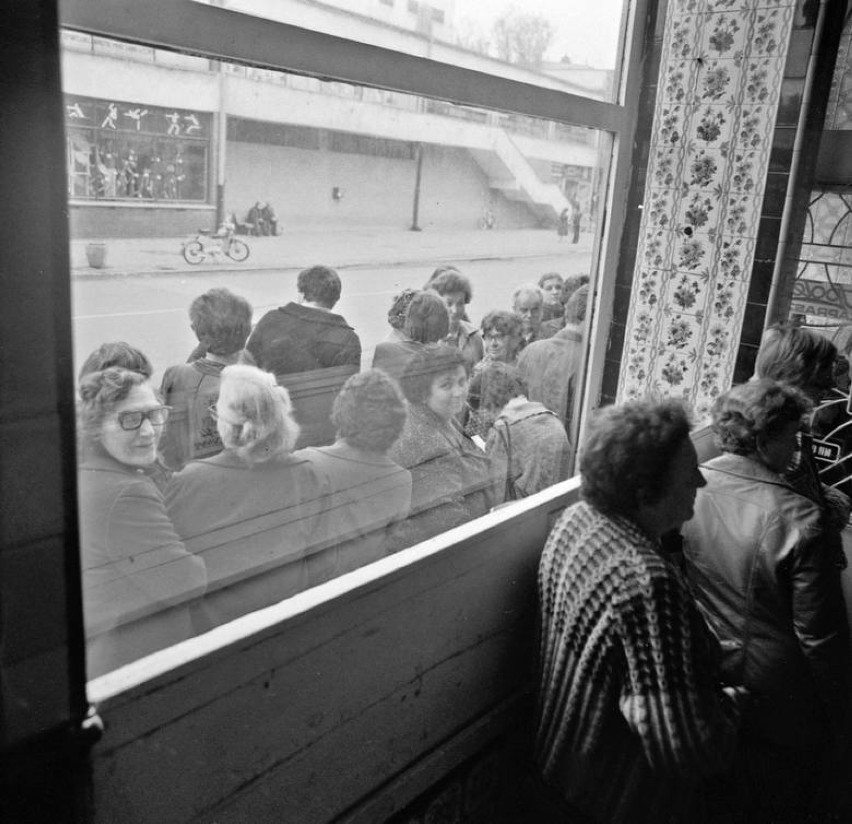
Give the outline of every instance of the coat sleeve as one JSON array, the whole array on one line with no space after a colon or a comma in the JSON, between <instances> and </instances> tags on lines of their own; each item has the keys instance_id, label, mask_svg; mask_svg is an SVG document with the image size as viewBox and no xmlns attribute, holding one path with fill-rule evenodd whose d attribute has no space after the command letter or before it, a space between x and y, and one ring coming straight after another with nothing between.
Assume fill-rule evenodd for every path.
<instances>
[{"instance_id":1,"label":"coat sleeve","mask_svg":"<svg viewBox=\"0 0 852 824\"><path fill-rule=\"evenodd\" d=\"M670 774L705 776L720 772L728 765L734 750L738 717L737 708L716 679L715 660L712 640L686 589L673 569L665 574L655 574L636 592L630 593L619 610L619 629L627 670L620 702L622 714L640 742L648 762L655 770Z\"/></svg>"},{"instance_id":2,"label":"coat sleeve","mask_svg":"<svg viewBox=\"0 0 852 824\"><path fill-rule=\"evenodd\" d=\"M174 529L158 491L148 480L141 480L120 493L104 520L106 559L84 572L88 632L98 632L182 603L203 595L207 581L205 566L202 560L188 553Z\"/></svg>"},{"instance_id":3,"label":"coat sleeve","mask_svg":"<svg viewBox=\"0 0 852 824\"><path fill-rule=\"evenodd\" d=\"M849 721L849 696L852 689L852 662L850 656L848 623L837 558L843 556L840 534L829 532L799 544L791 559L790 572L794 632L811 671L817 691L822 700L833 730L845 732Z\"/></svg>"}]
</instances>

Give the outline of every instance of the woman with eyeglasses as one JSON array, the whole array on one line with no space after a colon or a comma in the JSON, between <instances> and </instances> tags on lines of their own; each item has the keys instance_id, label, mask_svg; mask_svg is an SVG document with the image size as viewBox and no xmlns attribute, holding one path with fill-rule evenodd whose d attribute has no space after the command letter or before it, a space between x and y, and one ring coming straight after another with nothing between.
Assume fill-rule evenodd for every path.
<instances>
[{"instance_id":1,"label":"woman with eyeglasses","mask_svg":"<svg viewBox=\"0 0 852 824\"><path fill-rule=\"evenodd\" d=\"M213 410L224 449L217 455L193 461L172 478L165 495L168 512L189 552L204 559L210 580L205 601L216 626L278 602L308 587L307 555L326 549L326 525L322 516L330 492L307 458L292 455L300 432L287 389L277 384L273 374L249 365L229 365L222 370L217 403Z\"/></svg>"},{"instance_id":2,"label":"woman with eyeglasses","mask_svg":"<svg viewBox=\"0 0 852 824\"><path fill-rule=\"evenodd\" d=\"M167 514L161 494L147 473L157 460L157 447L169 413L145 375L113 366L81 377L79 418L82 453L79 464L80 533L89 678L95 677L157 650L186 639L206 628L194 603L205 592L207 577L203 561L187 552Z\"/></svg>"}]
</instances>

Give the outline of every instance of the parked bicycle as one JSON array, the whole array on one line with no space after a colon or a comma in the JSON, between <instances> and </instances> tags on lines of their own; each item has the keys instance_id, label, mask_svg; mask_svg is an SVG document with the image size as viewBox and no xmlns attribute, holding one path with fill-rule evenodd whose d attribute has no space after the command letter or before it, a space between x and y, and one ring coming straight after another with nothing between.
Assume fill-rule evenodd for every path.
<instances>
[{"instance_id":1,"label":"parked bicycle","mask_svg":"<svg viewBox=\"0 0 852 824\"><path fill-rule=\"evenodd\" d=\"M199 264L209 257L221 259L226 256L237 262L245 261L250 255L250 248L246 242L234 236L234 228L225 223L217 232L213 233L209 230L200 230L194 238L184 242L182 249L183 256L189 264Z\"/></svg>"}]
</instances>

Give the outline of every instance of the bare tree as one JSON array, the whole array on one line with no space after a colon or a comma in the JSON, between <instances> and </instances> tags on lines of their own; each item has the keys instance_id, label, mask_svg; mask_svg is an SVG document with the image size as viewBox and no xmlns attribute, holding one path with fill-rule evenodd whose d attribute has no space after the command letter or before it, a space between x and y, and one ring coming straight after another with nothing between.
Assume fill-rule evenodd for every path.
<instances>
[{"instance_id":1,"label":"bare tree","mask_svg":"<svg viewBox=\"0 0 852 824\"><path fill-rule=\"evenodd\" d=\"M555 37L555 29L545 17L530 13L521 13L513 6L495 21L493 28L493 44L498 58L505 61L530 68L540 68L545 52Z\"/></svg>"}]
</instances>

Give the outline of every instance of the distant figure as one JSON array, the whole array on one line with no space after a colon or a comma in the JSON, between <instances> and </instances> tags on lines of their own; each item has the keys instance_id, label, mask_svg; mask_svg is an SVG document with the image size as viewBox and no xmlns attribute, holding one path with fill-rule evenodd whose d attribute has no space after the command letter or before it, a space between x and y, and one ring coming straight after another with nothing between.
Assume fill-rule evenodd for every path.
<instances>
[{"instance_id":1,"label":"distant figure","mask_svg":"<svg viewBox=\"0 0 852 824\"><path fill-rule=\"evenodd\" d=\"M550 272L543 275L539 278L538 285L542 292L544 297L544 301L542 313L542 321L546 322L555 318L561 318L563 313L563 303L562 298L563 278L558 272Z\"/></svg>"},{"instance_id":2,"label":"distant figure","mask_svg":"<svg viewBox=\"0 0 852 824\"><path fill-rule=\"evenodd\" d=\"M216 410L217 428L225 450L217 455L192 462L174 476L166 494L166 504L176 527L188 550L205 562L209 577L209 591L205 600L216 625L275 603L306 588L308 581L306 554L325 547L321 512L327 492L313 466L305 458L292 455L299 432L286 389L277 385L273 375L248 365L231 365L223 368Z\"/></svg>"},{"instance_id":3,"label":"distant figure","mask_svg":"<svg viewBox=\"0 0 852 824\"><path fill-rule=\"evenodd\" d=\"M466 309L472 299L473 290L470 280L454 267L445 267L436 270L424 288L434 290L445 302L449 315L449 331L445 341L461 351L470 369L484 356L483 342L478 329L467 319Z\"/></svg>"},{"instance_id":4,"label":"distant figure","mask_svg":"<svg viewBox=\"0 0 852 824\"><path fill-rule=\"evenodd\" d=\"M568 431L570 427L575 399L579 394L578 382L585 352L583 333L583 324L586 313L588 289L587 284L576 291L565 307L565 327L552 337L533 342L521 352L518 361L518 368L528 387L528 397L532 400L539 401L556 414Z\"/></svg>"},{"instance_id":5,"label":"distant figure","mask_svg":"<svg viewBox=\"0 0 852 824\"><path fill-rule=\"evenodd\" d=\"M544 297L540 288L535 284L524 284L517 288L512 295L512 310L521 318L522 324L520 345L521 349L530 343L540 338Z\"/></svg>"},{"instance_id":6,"label":"distant figure","mask_svg":"<svg viewBox=\"0 0 852 824\"><path fill-rule=\"evenodd\" d=\"M191 460L214 455L221 451L222 445L211 409L217 398L221 372L224 367L239 361L251 330L252 309L248 301L224 288L214 288L196 298L189 309L190 324L199 341L199 349L207 354L190 362L169 367L164 374L161 390L165 403L171 407L172 411L161 440L161 454L164 462L172 471L178 471Z\"/></svg>"},{"instance_id":7,"label":"distant figure","mask_svg":"<svg viewBox=\"0 0 852 824\"><path fill-rule=\"evenodd\" d=\"M297 281L300 303L292 302L269 312L259 321L247 344L247 349L261 369L274 373L281 383L288 387L302 431L299 446L319 445L333 442L334 432L330 417L334 398L345 380L360 368L361 344L358 336L342 316L331 311L341 295L341 281L335 270L325 266L314 266L299 273Z\"/></svg>"},{"instance_id":8,"label":"distant figure","mask_svg":"<svg viewBox=\"0 0 852 824\"><path fill-rule=\"evenodd\" d=\"M535 754L544 778L573 808L563 812L564 821L579 819L578 812L594 821L639 824L702 821L698 783L728 766L736 744L739 693L723 690L717 663L719 648L678 568L661 550L659 536L691 519L697 489L705 484L689 437L690 423L682 406L675 401L639 401L602 409L592 421L580 456L581 501L566 509L546 542L539 569L541 625L540 686Z\"/></svg>"},{"instance_id":9,"label":"distant figure","mask_svg":"<svg viewBox=\"0 0 852 824\"><path fill-rule=\"evenodd\" d=\"M391 459L412 472L412 508L402 540L403 545L412 545L486 513L500 498L494 487L489 460L460 429L456 420L464 408L468 387L468 377L464 359L459 350L443 345L425 347L410 360L400 382L409 405L409 414L402 435L389 454Z\"/></svg>"},{"instance_id":10,"label":"distant figure","mask_svg":"<svg viewBox=\"0 0 852 824\"><path fill-rule=\"evenodd\" d=\"M434 292L419 292L414 296L407 309L403 333L406 338L396 341L383 341L376 345L372 366L383 371L396 380L400 379L407 363L416 352L426 344L439 342L446 337L449 327L449 316L443 300Z\"/></svg>"},{"instance_id":11,"label":"distant figure","mask_svg":"<svg viewBox=\"0 0 852 824\"><path fill-rule=\"evenodd\" d=\"M382 371L373 369L350 377L335 400L332 419L338 433L334 445L303 449L296 456L308 459L322 479L328 491L322 507L329 549L312 554L308 560L308 584L313 585L350 571L384 557L396 547L395 536L400 523L408 516L411 504L412 482L411 473L390 459L387 454L401 435L407 415L405 401L397 384Z\"/></svg>"},{"instance_id":12,"label":"distant figure","mask_svg":"<svg viewBox=\"0 0 852 824\"><path fill-rule=\"evenodd\" d=\"M569 477L573 457L572 450L564 428L556 415L539 403L527 399L525 386L517 367L495 361L484 367L482 377L486 392L480 397L480 410L492 412L494 422L487 434L486 453L491 460L495 477L504 483L504 500L513 500L529 496Z\"/></svg>"},{"instance_id":13,"label":"distant figure","mask_svg":"<svg viewBox=\"0 0 852 824\"><path fill-rule=\"evenodd\" d=\"M713 428L723 454L701 467L708 485L698 493L694 518L684 526L684 553L696 596L722 644L724 682L747 688L752 698L744 712L738 755L730 770L732 787L741 788L741 797L730 791L730 805L749 822L797 822L842 819L811 818L817 787L841 766L849 782L849 703L852 686L852 658L839 561L828 546L819 505L794 491L782 476L796 450L800 421L812 406L807 397L788 384L764 378L735 387L717 399L713 408Z\"/></svg>"},{"instance_id":14,"label":"distant figure","mask_svg":"<svg viewBox=\"0 0 852 824\"><path fill-rule=\"evenodd\" d=\"M261 201L257 201L250 209L247 216L247 222L251 229L251 234L257 236L264 236L270 234L270 228L266 216L266 204Z\"/></svg>"},{"instance_id":15,"label":"distant figure","mask_svg":"<svg viewBox=\"0 0 852 824\"><path fill-rule=\"evenodd\" d=\"M559 242L563 242L567 237L569 233L570 215L570 207L565 207L560 213L557 225L557 233Z\"/></svg>"},{"instance_id":16,"label":"distant figure","mask_svg":"<svg viewBox=\"0 0 852 824\"><path fill-rule=\"evenodd\" d=\"M572 230L573 228L572 243L574 244L578 243L579 239L582 216L580 205L577 199L572 200L571 216Z\"/></svg>"},{"instance_id":17,"label":"distant figure","mask_svg":"<svg viewBox=\"0 0 852 824\"><path fill-rule=\"evenodd\" d=\"M146 473L157 459L157 447L168 412L144 374L114 367L84 375L80 382L79 422L82 452L78 466L81 557L88 678L93 678L208 629L195 603L205 592L207 577L203 561L187 553L166 511L161 493Z\"/></svg>"}]
</instances>

